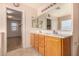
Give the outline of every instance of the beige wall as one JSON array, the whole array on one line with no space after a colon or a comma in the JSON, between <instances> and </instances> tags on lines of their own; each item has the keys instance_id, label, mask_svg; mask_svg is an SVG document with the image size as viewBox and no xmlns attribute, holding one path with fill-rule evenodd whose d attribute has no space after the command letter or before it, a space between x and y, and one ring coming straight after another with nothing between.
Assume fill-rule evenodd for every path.
<instances>
[{"instance_id":1,"label":"beige wall","mask_svg":"<svg viewBox=\"0 0 79 59\"><path fill-rule=\"evenodd\" d=\"M30 31L32 31L32 16L36 16L37 15L37 11L33 9L29 8L26 8L26 21L27 19L26 24L26 36L28 40L25 41L28 42L24 45L28 45L25 47L30 47ZM29 35L28 36L28 34L29 34Z\"/></svg>"},{"instance_id":2,"label":"beige wall","mask_svg":"<svg viewBox=\"0 0 79 59\"><path fill-rule=\"evenodd\" d=\"M5 44L7 44L6 40L7 42L7 38L6 35L7 37L6 33L7 35L6 26L6 8L10 8L24 12L23 13L23 18L22 16L23 20L22 22L23 24L22 32L24 33L22 33L23 39L23 47L25 48L30 47L30 41L29 37L30 35L29 34L31 30L32 26L31 28L31 18L32 16L36 16L36 10L24 5L25 4L20 4L20 7L14 7L13 4L0 4L0 32L4 32L5 33L4 44L5 42L4 47L4 51L6 54L6 49L7 45Z\"/></svg>"},{"instance_id":3,"label":"beige wall","mask_svg":"<svg viewBox=\"0 0 79 59\"><path fill-rule=\"evenodd\" d=\"M0 34L0 56L2 52L1 51L2 51L1 46L2 45L1 41L2 37L1 36L1 32Z\"/></svg>"},{"instance_id":4,"label":"beige wall","mask_svg":"<svg viewBox=\"0 0 79 59\"><path fill-rule=\"evenodd\" d=\"M79 45L78 40L79 42L79 4L75 3L74 5L73 3L73 35L72 48L72 55L77 55L77 53L79 50L77 51Z\"/></svg>"},{"instance_id":5,"label":"beige wall","mask_svg":"<svg viewBox=\"0 0 79 59\"><path fill-rule=\"evenodd\" d=\"M4 46L4 41L3 43L4 39L3 41L4 37L4 33L2 32L0 32L0 56L3 55L4 55L4 50L3 52Z\"/></svg>"}]
</instances>

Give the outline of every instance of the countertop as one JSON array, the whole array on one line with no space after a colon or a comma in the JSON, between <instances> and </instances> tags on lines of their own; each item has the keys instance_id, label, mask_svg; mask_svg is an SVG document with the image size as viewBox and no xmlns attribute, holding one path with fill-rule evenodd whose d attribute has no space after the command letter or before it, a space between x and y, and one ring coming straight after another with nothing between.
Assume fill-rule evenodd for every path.
<instances>
[{"instance_id":1,"label":"countertop","mask_svg":"<svg viewBox=\"0 0 79 59\"><path fill-rule=\"evenodd\" d=\"M65 34L61 33L59 34L49 33L41 32L43 33L37 32L31 32L31 33L43 35L48 36L56 37L60 38L64 38L72 36L72 34Z\"/></svg>"}]
</instances>

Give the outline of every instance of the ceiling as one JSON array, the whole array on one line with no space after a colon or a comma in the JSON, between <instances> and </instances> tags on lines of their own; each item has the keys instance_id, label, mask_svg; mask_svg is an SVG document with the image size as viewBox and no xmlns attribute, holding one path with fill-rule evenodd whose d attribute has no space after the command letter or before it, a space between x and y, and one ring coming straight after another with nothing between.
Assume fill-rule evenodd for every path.
<instances>
[{"instance_id":1,"label":"ceiling","mask_svg":"<svg viewBox=\"0 0 79 59\"><path fill-rule=\"evenodd\" d=\"M44 7L50 4L51 3L26 3L25 5L29 6L36 9L41 8L39 7Z\"/></svg>"},{"instance_id":2,"label":"ceiling","mask_svg":"<svg viewBox=\"0 0 79 59\"><path fill-rule=\"evenodd\" d=\"M59 17L72 14L72 12L73 8L72 10L72 4L68 3L70 4L66 3L65 4L59 5L60 9L56 9L55 7L55 9L51 9L48 13L52 15L53 16Z\"/></svg>"}]
</instances>

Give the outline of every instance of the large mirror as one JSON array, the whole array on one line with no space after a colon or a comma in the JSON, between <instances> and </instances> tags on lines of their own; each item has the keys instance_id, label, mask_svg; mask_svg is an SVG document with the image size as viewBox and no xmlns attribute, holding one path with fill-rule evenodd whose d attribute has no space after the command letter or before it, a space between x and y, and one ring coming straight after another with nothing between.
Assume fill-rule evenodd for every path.
<instances>
[{"instance_id":1,"label":"large mirror","mask_svg":"<svg viewBox=\"0 0 79 59\"><path fill-rule=\"evenodd\" d=\"M72 11L71 4L58 4L56 7L52 8L38 17L37 17L35 22L37 22L35 27L40 29L47 30L58 30L67 31L71 31L72 29L72 22L71 15ZM62 13L62 11L63 11L63 12ZM33 23L34 23L34 22L33 21ZM33 27L34 27L34 26L33 25Z\"/></svg>"}]
</instances>

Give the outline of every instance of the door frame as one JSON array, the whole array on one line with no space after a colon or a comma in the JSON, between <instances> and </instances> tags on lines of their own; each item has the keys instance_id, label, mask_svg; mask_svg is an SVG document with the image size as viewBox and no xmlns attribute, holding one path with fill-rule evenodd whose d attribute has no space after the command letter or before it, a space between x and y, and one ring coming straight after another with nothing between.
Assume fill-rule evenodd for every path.
<instances>
[{"instance_id":1,"label":"door frame","mask_svg":"<svg viewBox=\"0 0 79 59\"><path fill-rule=\"evenodd\" d=\"M22 12L22 18L21 22L22 26L21 29L21 33L22 37L21 35L22 39L22 48L25 48L25 44L26 42L25 43L26 35L25 37L26 33L25 34L26 30L26 25L25 27L26 23L25 16L24 17L25 13L24 15L25 11L21 9L11 8L9 6L9 9L11 9ZM6 10L6 36L5 34L6 40L6 45L5 43L6 47L5 45L6 50L5 48L6 52L4 53L6 56L7 52L7 7Z\"/></svg>"}]
</instances>

